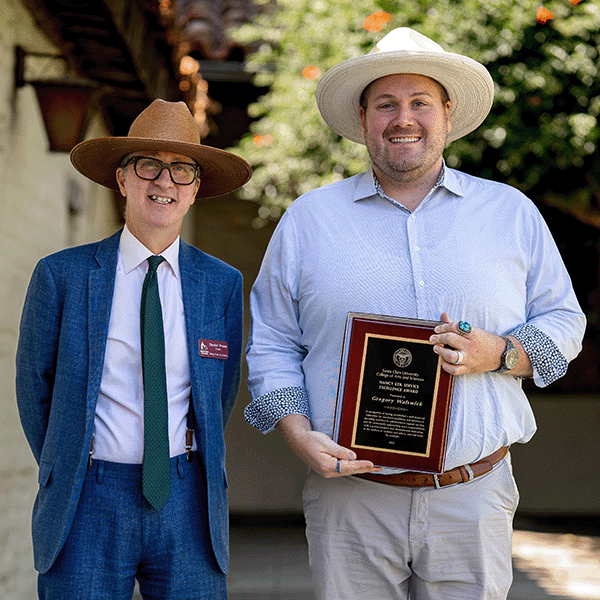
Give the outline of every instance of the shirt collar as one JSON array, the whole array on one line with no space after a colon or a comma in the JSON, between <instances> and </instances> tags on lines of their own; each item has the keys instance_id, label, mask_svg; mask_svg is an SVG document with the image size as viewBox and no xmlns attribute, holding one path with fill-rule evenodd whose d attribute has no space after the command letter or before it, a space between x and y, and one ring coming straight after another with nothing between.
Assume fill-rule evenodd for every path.
<instances>
[{"instance_id":1,"label":"shirt collar","mask_svg":"<svg viewBox=\"0 0 600 600\"><path fill-rule=\"evenodd\" d=\"M396 204L398 204L386 194L381 187L371 167L367 172L363 173L357 185L353 200L356 201L377 195ZM450 192L458 196L463 196L462 188L453 170L446 167L445 161L443 161L442 168L439 176L434 188L443 187Z\"/></svg>"},{"instance_id":2,"label":"shirt collar","mask_svg":"<svg viewBox=\"0 0 600 600\"><path fill-rule=\"evenodd\" d=\"M374 183L375 177L372 167L367 171L359 175L353 198L354 202L371 197L377 194Z\"/></svg>"},{"instance_id":3,"label":"shirt collar","mask_svg":"<svg viewBox=\"0 0 600 600\"><path fill-rule=\"evenodd\" d=\"M439 184L444 187L450 192L458 196L464 196L464 191L463 193L462 187L456 173L453 169L446 167L445 161L444 163L442 171L444 175L443 181Z\"/></svg>"},{"instance_id":4,"label":"shirt collar","mask_svg":"<svg viewBox=\"0 0 600 600\"><path fill-rule=\"evenodd\" d=\"M123 270L126 274L132 271L146 261L153 253L140 242L130 231L125 224L120 240L119 249ZM159 254L165 258L171 268L175 277L179 279L180 274L179 269L179 256L180 238L179 237L166 249Z\"/></svg>"}]
</instances>

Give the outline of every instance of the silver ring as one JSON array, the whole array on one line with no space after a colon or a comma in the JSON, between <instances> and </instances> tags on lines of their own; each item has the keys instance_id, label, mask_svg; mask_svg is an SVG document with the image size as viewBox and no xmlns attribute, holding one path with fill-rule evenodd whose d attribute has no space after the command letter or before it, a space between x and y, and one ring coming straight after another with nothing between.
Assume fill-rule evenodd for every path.
<instances>
[{"instance_id":1,"label":"silver ring","mask_svg":"<svg viewBox=\"0 0 600 600\"><path fill-rule=\"evenodd\" d=\"M472 326L466 321L460 321L457 326L458 330L461 335L466 335L470 334L472 330Z\"/></svg>"},{"instance_id":2,"label":"silver ring","mask_svg":"<svg viewBox=\"0 0 600 600\"><path fill-rule=\"evenodd\" d=\"M458 355L458 359L453 363L456 365L461 365L464 359L464 354L462 351L458 350L456 350L456 351Z\"/></svg>"},{"instance_id":3,"label":"silver ring","mask_svg":"<svg viewBox=\"0 0 600 600\"><path fill-rule=\"evenodd\" d=\"M336 467L336 471L337 473L341 473L341 459L337 459Z\"/></svg>"}]
</instances>

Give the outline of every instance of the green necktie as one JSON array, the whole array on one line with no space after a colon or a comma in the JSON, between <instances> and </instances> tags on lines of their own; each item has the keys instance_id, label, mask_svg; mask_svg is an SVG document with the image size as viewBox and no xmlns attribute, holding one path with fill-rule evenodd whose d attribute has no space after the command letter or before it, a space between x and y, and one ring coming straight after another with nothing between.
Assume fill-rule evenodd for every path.
<instances>
[{"instance_id":1,"label":"green necktie","mask_svg":"<svg viewBox=\"0 0 600 600\"><path fill-rule=\"evenodd\" d=\"M157 268L165 259L161 256L150 256L148 260L149 266L142 289L140 317L141 327L141 345L144 397L144 451L142 484L143 494L151 505L158 511L170 496L170 464L168 430L167 391L165 365L165 347L162 314L158 287Z\"/></svg>"}]
</instances>

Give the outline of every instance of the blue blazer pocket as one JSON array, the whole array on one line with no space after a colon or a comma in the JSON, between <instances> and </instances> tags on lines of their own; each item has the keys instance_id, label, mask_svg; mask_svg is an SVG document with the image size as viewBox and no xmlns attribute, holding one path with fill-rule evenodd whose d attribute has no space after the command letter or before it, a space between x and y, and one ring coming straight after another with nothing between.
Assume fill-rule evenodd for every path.
<instances>
[{"instance_id":1,"label":"blue blazer pocket","mask_svg":"<svg viewBox=\"0 0 600 600\"><path fill-rule=\"evenodd\" d=\"M38 478L38 482L40 486L44 487L48 485L50 481L51 474L54 466L53 462L43 459L42 459L40 463Z\"/></svg>"}]
</instances>

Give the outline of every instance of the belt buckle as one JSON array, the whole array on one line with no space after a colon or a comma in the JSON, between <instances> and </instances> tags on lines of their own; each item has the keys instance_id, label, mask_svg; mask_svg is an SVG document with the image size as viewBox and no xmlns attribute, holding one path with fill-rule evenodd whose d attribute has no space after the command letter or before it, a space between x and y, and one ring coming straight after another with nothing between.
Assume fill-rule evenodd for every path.
<instances>
[{"instance_id":1,"label":"belt buckle","mask_svg":"<svg viewBox=\"0 0 600 600\"><path fill-rule=\"evenodd\" d=\"M441 487L441 485L439 481L439 475L434 473L433 476L434 484L436 489L440 489Z\"/></svg>"}]
</instances>

